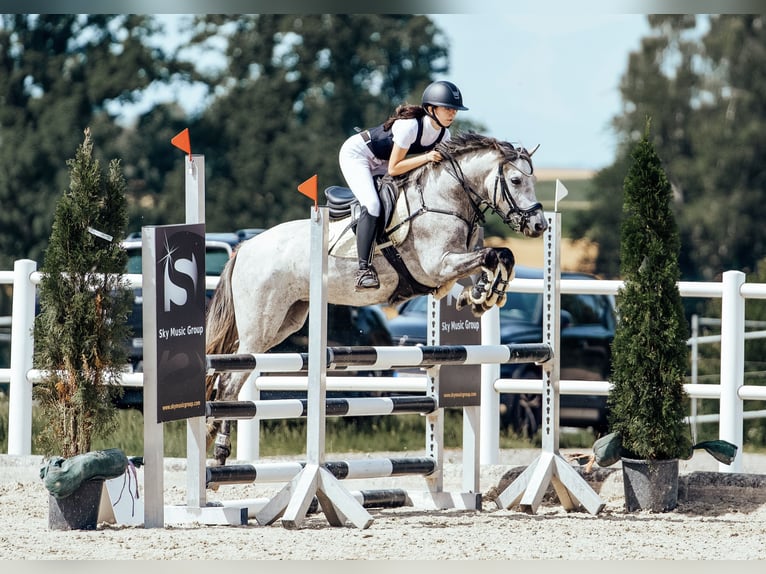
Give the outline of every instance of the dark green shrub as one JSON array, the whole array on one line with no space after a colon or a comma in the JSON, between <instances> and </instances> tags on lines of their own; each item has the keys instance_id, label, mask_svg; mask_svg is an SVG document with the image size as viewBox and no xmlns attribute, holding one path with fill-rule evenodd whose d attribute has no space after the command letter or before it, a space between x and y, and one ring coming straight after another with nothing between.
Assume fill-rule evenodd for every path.
<instances>
[{"instance_id":1,"label":"dark green shrub","mask_svg":"<svg viewBox=\"0 0 766 574\"><path fill-rule=\"evenodd\" d=\"M612 348L613 356L611 381L614 385L608 399L611 431L620 433L626 456L639 459L657 459L686 458L692 450L689 433L683 419L686 413L686 397L683 387L688 358L686 343L688 330L677 282L680 278L679 258L680 240L677 225L671 207L671 187L648 135L649 129L647 124L647 132L632 151L632 162L624 182L624 199L621 232L621 274L625 283L616 298L619 320Z\"/></svg>"},{"instance_id":2,"label":"dark green shrub","mask_svg":"<svg viewBox=\"0 0 766 574\"><path fill-rule=\"evenodd\" d=\"M46 423L37 438L44 453L69 457L90 451L93 434L109 432L114 427L116 408L112 400L114 393L120 393L119 376L127 361L124 344L127 334L126 320L131 296L123 277L127 255L120 245L127 225L127 210L124 181L118 160L111 161L106 179L102 178L99 162L93 158L93 144L87 129L84 140L73 159L67 161L70 171L70 186L57 204L49 245L46 251L39 291L40 312L35 321L35 366L47 373L42 381L35 385L33 392Z\"/></svg>"}]
</instances>

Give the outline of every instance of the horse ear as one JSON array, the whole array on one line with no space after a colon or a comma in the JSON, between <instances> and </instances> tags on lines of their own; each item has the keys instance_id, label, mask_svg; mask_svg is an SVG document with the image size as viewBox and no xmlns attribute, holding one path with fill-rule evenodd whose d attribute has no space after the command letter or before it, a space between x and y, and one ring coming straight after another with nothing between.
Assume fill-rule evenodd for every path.
<instances>
[{"instance_id":1,"label":"horse ear","mask_svg":"<svg viewBox=\"0 0 766 574\"><path fill-rule=\"evenodd\" d=\"M537 144L537 146L535 146L533 150L531 150L528 154L530 158L532 157L534 153L538 150L541 144Z\"/></svg>"}]
</instances>

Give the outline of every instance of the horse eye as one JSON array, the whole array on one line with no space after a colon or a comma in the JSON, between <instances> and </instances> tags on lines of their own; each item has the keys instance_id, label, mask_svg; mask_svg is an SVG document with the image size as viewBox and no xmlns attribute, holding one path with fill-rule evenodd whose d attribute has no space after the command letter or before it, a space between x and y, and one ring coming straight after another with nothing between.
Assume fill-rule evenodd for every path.
<instances>
[{"instance_id":1,"label":"horse eye","mask_svg":"<svg viewBox=\"0 0 766 574\"><path fill-rule=\"evenodd\" d=\"M515 176L511 178L511 183L515 186L517 186L521 184L522 182L522 178L518 176Z\"/></svg>"}]
</instances>

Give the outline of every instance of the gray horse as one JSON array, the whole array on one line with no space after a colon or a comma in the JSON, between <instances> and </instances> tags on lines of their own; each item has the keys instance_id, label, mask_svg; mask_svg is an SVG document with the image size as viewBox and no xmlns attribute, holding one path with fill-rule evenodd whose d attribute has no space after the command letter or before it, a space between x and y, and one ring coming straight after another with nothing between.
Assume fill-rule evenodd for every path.
<instances>
[{"instance_id":1,"label":"gray horse","mask_svg":"<svg viewBox=\"0 0 766 574\"><path fill-rule=\"evenodd\" d=\"M539 237L548 227L541 205L536 198L531 153L509 143L473 133L459 134L437 148L445 159L437 164L429 164L398 178L384 178L383 203L390 213L379 235L374 260L381 284L377 290L354 291L357 262L353 232L353 216L331 210L327 287L328 303L361 306L396 302L429 292L438 299L447 294L459 279L471 276L478 279L457 298L457 307L468 305L477 317L494 305L503 305L515 262L510 249L477 246L478 231L488 209L499 215L508 226L530 237ZM242 243L224 269L207 315L207 354L264 353L301 328L309 311L310 243L310 219L284 222ZM216 400L235 400L248 373L236 372L229 375L208 377L206 384L208 401L215 392ZM216 439L215 463L223 465L229 455L229 421L212 421L208 426L208 445ZM333 188L328 197L337 195L339 188Z\"/></svg>"}]
</instances>

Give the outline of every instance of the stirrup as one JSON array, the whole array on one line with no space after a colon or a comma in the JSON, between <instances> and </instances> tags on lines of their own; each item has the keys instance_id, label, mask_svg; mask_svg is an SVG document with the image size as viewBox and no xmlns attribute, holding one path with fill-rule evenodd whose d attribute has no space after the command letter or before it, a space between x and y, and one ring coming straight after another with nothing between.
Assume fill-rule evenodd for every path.
<instances>
[{"instance_id":1,"label":"stirrup","mask_svg":"<svg viewBox=\"0 0 766 574\"><path fill-rule=\"evenodd\" d=\"M376 271L372 265L370 265L366 268L362 268L357 271L355 287L355 290L372 289L378 289L380 285Z\"/></svg>"}]
</instances>

